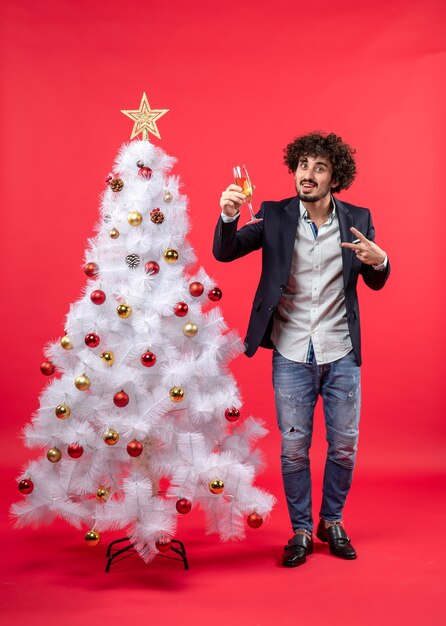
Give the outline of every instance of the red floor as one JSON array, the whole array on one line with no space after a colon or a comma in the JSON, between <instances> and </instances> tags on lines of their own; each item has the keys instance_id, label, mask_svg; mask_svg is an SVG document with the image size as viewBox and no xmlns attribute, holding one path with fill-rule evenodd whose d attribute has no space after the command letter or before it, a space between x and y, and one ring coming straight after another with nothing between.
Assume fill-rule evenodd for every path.
<instances>
[{"instance_id":1,"label":"red floor","mask_svg":"<svg viewBox=\"0 0 446 626\"><path fill-rule=\"evenodd\" d=\"M3 559L1 611L5 624L41 626L51 624L76 625L97 622L111 625L126 623L232 626L307 625L414 625L433 626L446 623L444 594L446 550L441 531L446 514L445 475L400 475L374 479L358 471L348 505L347 529L353 538L359 557L355 562L345 562L329 555L327 547L316 540L315 551L304 566L289 571L279 566L281 550L289 535L288 522L276 476L263 477L262 485L275 491L281 500L269 523L258 531L250 530L245 543L223 544L204 534L201 513L193 513L181 519L178 537L186 543L190 565L189 571L184 571L180 563L158 558L148 566L135 556L113 566L109 574L104 573L106 544L115 537L110 534L94 549L84 546L81 533L61 522L42 529L13 530L5 515L1 524ZM4 505L16 499L13 470L5 467L2 473L5 493ZM315 476L315 504L321 476Z\"/></svg>"}]
</instances>

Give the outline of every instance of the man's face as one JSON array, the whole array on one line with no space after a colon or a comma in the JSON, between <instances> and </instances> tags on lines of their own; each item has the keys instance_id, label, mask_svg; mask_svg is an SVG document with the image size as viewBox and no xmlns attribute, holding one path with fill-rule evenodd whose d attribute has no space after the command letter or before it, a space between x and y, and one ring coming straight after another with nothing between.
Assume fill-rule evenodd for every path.
<instances>
[{"instance_id":1,"label":"man's face","mask_svg":"<svg viewBox=\"0 0 446 626\"><path fill-rule=\"evenodd\" d=\"M302 156L299 161L295 174L296 191L303 202L316 202L326 197L337 184L337 181L332 181L332 165L328 158L321 156Z\"/></svg>"}]
</instances>

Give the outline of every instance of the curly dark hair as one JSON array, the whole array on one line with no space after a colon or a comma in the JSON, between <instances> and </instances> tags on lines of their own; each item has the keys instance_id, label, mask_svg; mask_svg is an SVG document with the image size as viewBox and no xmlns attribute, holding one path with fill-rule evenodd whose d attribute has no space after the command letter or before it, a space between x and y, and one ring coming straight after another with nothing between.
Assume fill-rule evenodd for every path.
<instances>
[{"instance_id":1,"label":"curly dark hair","mask_svg":"<svg viewBox=\"0 0 446 626\"><path fill-rule=\"evenodd\" d=\"M354 180L356 175L356 166L355 161L352 155L356 152L352 147L342 141L342 138L333 133L326 135L319 132L314 132L307 135L296 138L292 143L288 144L284 150L284 162L290 172L294 174L298 166L300 158L304 156L308 156L312 157L321 156L328 158L331 163L333 169L332 180L338 183L333 189L335 193L350 187Z\"/></svg>"}]
</instances>

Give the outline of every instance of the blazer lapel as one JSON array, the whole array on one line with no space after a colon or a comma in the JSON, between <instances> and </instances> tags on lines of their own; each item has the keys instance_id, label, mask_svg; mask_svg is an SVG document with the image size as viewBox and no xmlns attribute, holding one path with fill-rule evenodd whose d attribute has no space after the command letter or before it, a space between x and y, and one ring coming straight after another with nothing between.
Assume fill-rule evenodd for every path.
<instances>
[{"instance_id":1,"label":"blazer lapel","mask_svg":"<svg viewBox=\"0 0 446 626\"><path fill-rule=\"evenodd\" d=\"M342 202L335 198L335 202L339 223L341 242L352 242L355 238L353 234L350 230L350 227L353 226L353 219L349 210ZM352 250L342 247L343 275L344 283L344 287L347 288L348 281L352 262L353 254Z\"/></svg>"},{"instance_id":2,"label":"blazer lapel","mask_svg":"<svg viewBox=\"0 0 446 626\"><path fill-rule=\"evenodd\" d=\"M299 197L295 196L291 200L284 208L281 214L281 230L283 238L283 249L284 261L283 266L286 270L285 285L288 280L289 273L291 268L292 259L296 235L298 220L300 215L299 211L300 203Z\"/></svg>"}]
</instances>

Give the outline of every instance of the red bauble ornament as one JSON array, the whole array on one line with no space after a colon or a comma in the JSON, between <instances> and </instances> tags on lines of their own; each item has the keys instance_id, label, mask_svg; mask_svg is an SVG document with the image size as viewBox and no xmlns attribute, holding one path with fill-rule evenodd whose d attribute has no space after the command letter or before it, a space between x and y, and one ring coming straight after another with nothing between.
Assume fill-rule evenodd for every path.
<instances>
[{"instance_id":1,"label":"red bauble ornament","mask_svg":"<svg viewBox=\"0 0 446 626\"><path fill-rule=\"evenodd\" d=\"M256 529L262 526L263 522L263 520L262 516L254 512L247 517L247 522L248 526L254 529Z\"/></svg>"},{"instance_id":2,"label":"red bauble ornament","mask_svg":"<svg viewBox=\"0 0 446 626\"><path fill-rule=\"evenodd\" d=\"M21 493L25 495L31 494L34 488L34 484L32 480L30 479L22 479L18 484L18 488Z\"/></svg>"},{"instance_id":3,"label":"red bauble ornament","mask_svg":"<svg viewBox=\"0 0 446 626\"><path fill-rule=\"evenodd\" d=\"M201 296L204 290L204 286L199 282L192 282L189 286L189 291L192 296L197 297Z\"/></svg>"},{"instance_id":4,"label":"red bauble ornament","mask_svg":"<svg viewBox=\"0 0 446 626\"><path fill-rule=\"evenodd\" d=\"M143 451L143 446L140 441L134 440L127 445L127 453L132 457L137 457L141 455Z\"/></svg>"},{"instance_id":5,"label":"red bauble ornament","mask_svg":"<svg viewBox=\"0 0 446 626\"><path fill-rule=\"evenodd\" d=\"M67 449L68 455L72 458L78 458L82 456L84 451L83 447L77 444L70 444Z\"/></svg>"},{"instance_id":6,"label":"red bauble ornament","mask_svg":"<svg viewBox=\"0 0 446 626\"><path fill-rule=\"evenodd\" d=\"M90 333L86 335L85 339L85 343L88 347L93 348L97 347L100 343L100 337L95 333Z\"/></svg>"},{"instance_id":7,"label":"red bauble ornament","mask_svg":"<svg viewBox=\"0 0 446 626\"><path fill-rule=\"evenodd\" d=\"M146 263L145 264L144 269L147 274L154 275L158 273L160 268L158 263L154 261L150 261Z\"/></svg>"},{"instance_id":8,"label":"red bauble ornament","mask_svg":"<svg viewBox=\"0 0 446 626\"><path fill-rule=\"evenodd\" d=\"M144 166L139 168L138 175L148 180L152 177L152 172L151 168Z\"/></svg>"},{"instance_id":9,"label":"red bauble ornament","mask_svg":"<svg viewBox=\"0 0 446 626\"><path fill-rule=\"evenodd\" d=\"M110 173L106 176L105 181L108 185L113 179L113 175L114 174Z\"/></svg>"},{"instance_id":10,"label":"red bauble ornament","mask_svg":"<svg viewBox=\"0 0 446 626\"><path fill-rule=\"evenodd\" d=\"M174 310L175 316L182 317L186 316L188 312L188 308L189 308L187 304L183 302L179 302L175 305Z\"/></svg>"},{"instance_id":11,"label":"red bauble ornament","mask_svg":"<svg viewBox=\"0 0 446 626\"><path fill-rule=\"evenodd\" d=\"M190 501L184 498L180 498L176 503L176 508L178 512L182 514L186 514L190 512L192 507L192 505Z\"/></svg>"},{"instance_id":12,"label":"red bauble ornament","mask_svg":"<svg viewBox=\"0 0 446 626\"><path fill-rule=\"evenodd\" d=\"M156 362L156 358L155 354L149 351L146 351L141 357L141 363L146 367L150 367L154 366Z\"/></svg>"},{"instance_id":13,"label":"red bauble ornament","mask_svg":"<svg viewBox=\"0 0 446 626\"><path fill-rule=\"evenodd\" d=\"M155 546L159 552L166 552L171 548L172 542L169 538L163 538L158 540L155 544Z\"/></svg>"},{"instance_id":14,"label":"red bauble ornament","mask_svg":"<svg viewBox=\"0 0 446 626\"><path fill-rule=\"evenodd\" d=\"M225 417L227 421L232 422L233 422L237 421L240 417L240 410L234 407L225 410Z\"/></svg>"},{"instance_id":15,"label":"red bauble ornament","mask_svg":"<svg viewBox=\"0 0 446 626\"><path fill-rule=\"evenodd\" d=\"M129 402L129 395L122 390L121 391L116 393L113 398L114 403L116 406L121 408L126 406Z\"/></svg>"},{"instance_id":16,"label":"red bauble ornament","mask_svg":"<svg viewBox=\"0 0 446 626\"><path fill-rule=\"evenodd\" d=\"M90 294L90 298L93 303L97 305L100 305L104 303L106 299L106 294L101 290L95 290Z\"/></svg>"},{"instance_id":17,"label":"red bauble ornament","mask_svg":"<svg viewBox=\"0 0 446 626\"><path fill-rule=\"evenodd\" d=\"M218 287L214 287L213 289L208 292L208 299L214 302L219 301L222 297L222 292Z\"/></svg>"},{"instance_id":18,"label":"red bauble ornament","mask_svg":"<svg viewBox=\"0 0 446 626\"><path fill-rule=\"evenodd\" d=\"M55 371L55 366L51 361L47 360L42 363L40 367L42 374L49 376L53 375Z\"/></svg>"},{"instance_id":19,"label":"red bauble ornament","mask_svg":"<svg viewBox=\"0 0 446 626\"><path fill-rule=\"evenodd\" d=\"M93 278L97 276L99 272L99 267L96 263L92 262L90 262L84 265L84 272L89 278Z\"/></svg>"}]
</instances>

